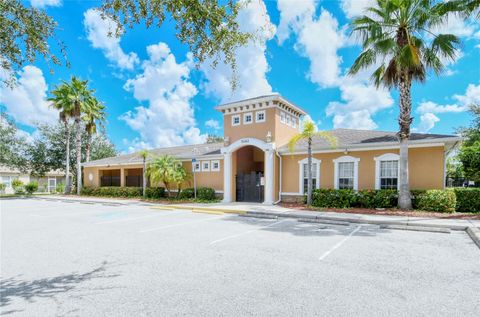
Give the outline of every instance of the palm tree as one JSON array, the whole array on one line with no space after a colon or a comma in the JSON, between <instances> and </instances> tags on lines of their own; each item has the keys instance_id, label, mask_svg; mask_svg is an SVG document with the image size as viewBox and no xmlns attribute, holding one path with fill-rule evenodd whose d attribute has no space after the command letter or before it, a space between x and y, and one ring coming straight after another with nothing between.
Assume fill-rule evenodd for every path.
<instances>
[{"instance_id":1,"label":"palm tree","mask_svg":"<svg viewBox=\"0 0 480 317\"><path fill-rule=\"evenodd\" d=\"M449 11L446 7L429 0L402 0L398 1L382 0L377 0L376 5L366 10L367 15L354 19L351 24L354 34L358 35L362 42L363 51L357 58L349 71L350 75L356 74L362 69L373 67L377 67L372 76L372 81L378 86L383 85L389 88L398 88L400 95L399 131L398 136L400 144L399 207L403 209L411 209L411 204L408 173L408 142L412 120L411 113L412 102L411 97L411 87L413 81L425 82L427 75L427 70L432 69L438 76L444 68L443 59L456 59L456 48L460 42L458 38L451 34L435 34L432 29L444 22L448 15Z\"/></svg>"},{"instance_id":2,"label":"palm tree","mask_svg":"<svg viewBox=\"0 0 480 317\"><path fill-rule=\"evenodd\" d=\"M102 127L106 115L104 111L105 107L102 103L98 101L99 100L92 96L87 101L86 105L82 119L84 120L85 126L85 130L87 134L87 141L85 151L86 157L85 161L88 162L90 161L91 144L92 137L97 131L97 123Z\"/></svg>"},{"instance_id":3,"label":"palm tree","mask_svg":"<svg viewBox=\"0 0 480 317\"><path fill-rule=\"evenodd\" d=\"M143 162L143 180L142 187L143 191L142 192L144 198L146 195L147 177L147 158L149 155L149 151L147 150L143 150L138 153L141 158L142 158Z\"/></svg>"},{"instance_id":4,"label":"palm tree","mask_svg":"<svg viewBox=\"0 0 480 317\"><path fill-rule=\"evenodd\" d=\"M60 111L59 114L59 120L64 124L65 132L66 156L66 184L64 192L66 194L70 193L71 188L70 175L70 132L71 134L70 120L73 116L73 107L72 103L68 99L68 88L64 85L55 88L51 93L53 96L47 99L51 102L50 106Z\"/></svg>"},{"instance_id":5,"label":"palm tree","mask_svg":"<svg viewBox=\"0 0 480 317\"><path fill-rule=\"evenodd\" d=\"M166 155L154 158L148 165L147 168L147 174L150 178L151 182L163 183L168 193L169 198L170 197L171 191L171 186L175 181L175 169L178 162L173 156Z\"/></svg>"},{"instance_id":6,"label":"palm tree","mask_svg":"<svg viewBox=\"0 0 480 317\"><path fill-rule=\"evenodd\" d=\"M331 147L336 147L337 141L335 137L331 133L324 131L316 131L316 127L314 123L309 120L303 123L302 131L298 134L294 135L289 141L288 146L290 152L294 151L297 144L302 141L307 143L307 159L308 157L307 168L308 168L307 175L308 179L307 184L307 205L311 205L312 201L312 189L313 185L312 178L312 142L314 138L321 138L326 140L333 146Z\"/></svg>"}]
</instances>

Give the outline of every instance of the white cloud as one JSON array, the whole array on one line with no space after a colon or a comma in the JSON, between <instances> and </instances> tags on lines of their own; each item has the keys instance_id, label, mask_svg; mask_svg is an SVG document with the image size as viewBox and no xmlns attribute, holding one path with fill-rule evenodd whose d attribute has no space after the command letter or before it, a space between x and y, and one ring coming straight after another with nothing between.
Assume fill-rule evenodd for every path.
<instances>
[{"instance_id":1,"label":"white cloud","mask_svg":"<svg viewBox=\"0 0 480 317\"><path fill-rule=\"evenodd\" d=\"M347 17L351 19L352 18L360 16L366 14L365 10L366 8L374 6L376 1L374 0L342 0L341 3L341 7Z\"/></svg>"},{"instance_id":2,"label":"white cloud","mask_svg":"<svg viewBox=\"0 0 480 317\"><path fill-rule=\"evenodd\" d=\"M220 124L218 120L212 119L210 119L205 122L205 126L208 128L214 129L215 130L219 130L220 128Z\"/></svg>"},{"instance_id":3,"label":"white cloud","mask_svg":"<svg viewBox=\"0 0 480 317\"><path fill-rule=\"evenodd\" d=\"M19 73L19 77L17 85L12 88L5 86L0 86L0 103L6 107L9 114L19 123L32 126L36 123L55 123L58 119L58 112L49 107L49 102L46 100L48 87L42 72L39 68L30 65L25 67Z\"/></svg>"},{"instance_id":4,"label":"white cloud","mask_svg":"<svg viewBox=\"0 0 480 317\"><path fill-rule=\"evenodd\" d=\"M37 8L44 8L48 6L59 6L62 4L62 0L30 0L31 6Z\"/></svg>"},{"instance_id":5,"label":"white cloud","mask_svg":"<svg viewBox=\"0 0 480 317\"><path fill-rule=\"evenodd\" d=\"M472 37L475 31L474 25L467 20L464 19L456 14L449 14L447 19L444 23L433 28L430 30L435 34L451 34L455 35L459 37Z\"/></svg>"},{"instance_id":6,"label":"white cloud","mask_svg":"<svg viewBox=\"0 0 480 317\"><path fill-rule=\"evenodd\" d=\"M166 43L147 46L148 59L142 63L143 72L134 78L127 81L125 85L125 89L133 92L135 98L141 102L147 102L149 106L137 106L134 111L129 111L120 116L132 129L140 133L140 139L135 140L128 146L132 149L143 147L161 147L197 143L203 143L206 139L206 135L202 135L199 129L195 127L194 110L190 100L198 93L196 87L188 80L192 68L191 53L187 54L187 61L178 64Z\"/></svg>"},{"instance_id":7,"label":"white cloud","mask_svg":"<svg viewBox=\"0 0 480 317\"><path fill-rule=\"evenodd\" d=\"M130 70L133 69L135 65L139 63L139 60L137 54L133 52L126 54L120 46L120 39L114 35L116 27L115 22L108 18L102 19L100 12L94 9L89 9L84 14L84 24L88 39L94 48L98 48L102 50L107 59L115 63L118 68Z\"/></svg>"},{"instance_id":8,"label":"white cloud","mask_svg":"<svg viewBox=\"0 0 480 317\"><path fill-rule=\"evenodd\" d=\"M465 92L462 96L457 94L452 97L456 102L455 104L445 105L440 105L431 101L422 101L416 111L421 114L418 126L414 128L415 131L422 132L427 132L433 128L436 123L441 120L434 114L453 113L458 113L467 111L470 105L473 104L480 103L480 85L469 84Z\"/></svg>"},{"instance_id":9,"label":"white cloud","mask_svg":"<svg viewBox=\"0 0 480 317\"><path fill-rule=\"evenodd\" d=\"M277 30L276 37L281 45L286 39L288 39L292 31L297 32L301 28L304 21L312 16L315 12L316 0L290 1L292 0L280 0L277 2L277 6L280 13L280 22Z\"/></svg>"},{"instance_id":10,"label":"white cloud","mask_svg":"<svg viewBox=\"0 0 480 317\"><path fill-rule=\"evenodd\" d=\"M214 70L208 61L201 67L207 80L204 85L205 90L208 95L212 95L224 102L248 98L255 96L272 93L272 89L266 77L269 67L265 54L266 50L266 42L272 38L275 32L275 28L271 23L264 2L259 0L249 2L247 6L241 9L238 16L238 20L241 30L247 32L256 32L258 39L243 47L238 48L236 55L238 82L238 88L232 93L230 81L231 83L232 73L230 67L220 62Z\"/></svg>"}]
</instances>

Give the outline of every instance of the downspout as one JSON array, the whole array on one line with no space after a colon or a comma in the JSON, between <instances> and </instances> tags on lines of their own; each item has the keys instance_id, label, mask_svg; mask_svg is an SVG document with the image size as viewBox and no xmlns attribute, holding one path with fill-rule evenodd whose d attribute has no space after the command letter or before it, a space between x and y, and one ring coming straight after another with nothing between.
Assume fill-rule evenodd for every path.
<instances>
[{"instance_id":1,"label":"downspout","mask_svg":"<svg viewBox=\"0 0 480 317\"><path fill-rule=\"evenodd\" d=\"M279 198L278 200L274 202L274 204L278 204L281 200L282 184L282 158L277 151L275 152L279 159Z\"/></svg>"}]
</instances>

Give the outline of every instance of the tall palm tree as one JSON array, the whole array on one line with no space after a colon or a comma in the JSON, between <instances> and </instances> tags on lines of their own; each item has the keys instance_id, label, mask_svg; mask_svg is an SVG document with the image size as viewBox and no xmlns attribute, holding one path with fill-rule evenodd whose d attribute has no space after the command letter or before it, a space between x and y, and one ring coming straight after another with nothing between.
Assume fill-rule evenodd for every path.
<instances>
[{"instance_id":1,"label":"tall palm tree","mask_svg":"<svg viewBox=\"0 0 480 317\"><path fill-rule=\"evenodd\" d=\"M82 118L84 120L86 135L87 133L87 142L85 148L85 154L86 158L85 161L88 162L90 161L91 144L92 137L97 131L97 124L102 126L106 115L104 111L105 107L102 103L98 101L95 97L91 96L87 101Z\"/></svg>"},{"instance_id":2,"label":"tall palm tree","mask_svg":"<svg viewBox=\"0 0 480 317\"><path fill-rule=\"evenodd\" d=\"M148 150L143 150L138 153L141 158L142 158L143 162L143 166L142 189L143 197L147 196L146 195L147 177L147 159L149 155L150 154Z\"/></svg>"},{"instance_id":3,"label":"tall palm tree","mask_svg":"<svg viewBox=\"0 0 480 317\"><path fill-rule=\"evenodd\" d=\"M398 136L400 144L399 207L403 209L411 209L411 202L408 172L408 142L412 120L411 113L412 102L411 97L411 86L414 81L425 82L427 75L427 70L433 70L438 76L444 67L442 60L456 58L456 49L460 42L458 38L451 34L435 34L432 30L446 20L450 10L437 1L429 0L377 0L376 5L367 9L365 15L353 20L351 24L353 34L358 35L362 42L363 50L350 69L349 74L353 75L366 68L377 67L372 76L372 81L378 86L383 85L389 88L398 88L400 95L399 131Z\"/></svg>"},{"instance_id":4,"label":"tall palm tree","mask_svg":"<svg viewBox=\"0 0 480 317\"><path fill-rule=\"evenodd\" d=\"M296 145L300 142L307 142L307 170L307 205L311 205L312 201L312 191L313 187L312 172L312 143L314 138L321 138L326 140L333 146L331 147L336 147L337 141L335 137L330 133L326 131L317 131L315 124L311 121L307 121L303 123L302 130L299 134L294 135L289 141L288 146L290 152L294 152Z\"/></svg>"},{"instance_id":5,"label":"tall palm tree","mask_svg":"<svg viewBox=\"0 0 480 317\"><path fill-rule=\"evenodd\" d=\"M59 120L64 124L65 132L66 156L66 184L64 192L66 194L70 193L71 188L70 173L70 136L71 132L70 121L73 116L73 107L72 103L68 99L68 90L65 85L57 86L51 93L53 96L47 99L50 101L50 106L58 110L59 110Z\"/></svg>"}]
</instances>

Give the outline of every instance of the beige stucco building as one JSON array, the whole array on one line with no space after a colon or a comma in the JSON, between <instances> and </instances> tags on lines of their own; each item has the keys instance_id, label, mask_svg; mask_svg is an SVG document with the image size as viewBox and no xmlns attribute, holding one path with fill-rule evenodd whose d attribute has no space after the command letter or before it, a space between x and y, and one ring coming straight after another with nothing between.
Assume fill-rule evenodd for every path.
<instances>
[{"instance_id":1,"label":"beige stucco building","mask_svg":"<svg viewBox=\"0 0 480 317\"><path fill-rule=\"evenodd\" d=\"M155 149L150 152L154 155L168 154L177 157L188 171L194 173L197 186L213 187L225 202L240 201L254 201L272 204L280 201L302 198L306 190L307 148L305 143L299 143L292 153L286 146L291 137L300 131L300 118L307 114L300 108L277 94L273 94L217 106L217 110L223 113L224 121L224 143L193 145ZM350 188L355 190L368 189L398 188L398 161L399 145L395 132L342 129L335 129L330 133L337 138L337 147L333 148L328 142L319 138L313 140L313 188ZM462 139L452 135L422 134L412 133L409 144L409 165L410 185L412 189L440 189L444 187L446 154ZM84 186L142 186L142 158L136 153L84 163Z\"/></svg>"}]
</instances>

